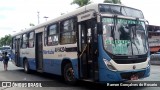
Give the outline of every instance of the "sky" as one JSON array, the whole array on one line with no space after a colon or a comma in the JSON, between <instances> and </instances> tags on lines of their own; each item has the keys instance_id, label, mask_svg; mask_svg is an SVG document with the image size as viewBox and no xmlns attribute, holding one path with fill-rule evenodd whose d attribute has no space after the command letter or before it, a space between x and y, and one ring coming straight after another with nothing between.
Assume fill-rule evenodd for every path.
<instances>
[{"instance_id":1,"label":"sky","mask_svg":"<svg viewBox=\"0 0 160 90\"><path fill-rule=\"evenodd\" d=\"M0 37L3 37L8 34L12 34L11 35L17 32L19 32L26 29L32 27L28 25L31 23L37 25L38 23L38 11L39 13L39 23L42 23L55 18L59 16L63 13L67 13L72 11L79 7L77 5L73 5L69 4L74 0L0 0ZM142 10L143 13L145 17L149 22L152 25L159 25L160 27L160 15L158 9L160 9L160 4L159 6L160 0L121 0L122 4ZM90 0L94 3L101 3L105 0ZM48 17L46 21L45 15L46 16Z\"/></svg>"}]
</instances>

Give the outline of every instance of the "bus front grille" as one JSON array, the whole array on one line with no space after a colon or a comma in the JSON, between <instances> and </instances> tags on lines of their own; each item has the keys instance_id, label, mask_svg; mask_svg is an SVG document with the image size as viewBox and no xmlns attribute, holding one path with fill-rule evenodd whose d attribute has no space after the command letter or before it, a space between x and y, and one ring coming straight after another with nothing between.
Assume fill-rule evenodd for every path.
<instances>
[{"instance_id":1,"label":"bus front grille","mask_svg":"<svg viewBox=\"0 0 160 90\"><path fill-rule=\"evenodd\" d=\"M148 59L146 58L135 58L127 59L129 58L126 59L121 58L117 59L112 59L118 64L126 64L139 63L144 62Z\"/></svg>"}]
</instances>

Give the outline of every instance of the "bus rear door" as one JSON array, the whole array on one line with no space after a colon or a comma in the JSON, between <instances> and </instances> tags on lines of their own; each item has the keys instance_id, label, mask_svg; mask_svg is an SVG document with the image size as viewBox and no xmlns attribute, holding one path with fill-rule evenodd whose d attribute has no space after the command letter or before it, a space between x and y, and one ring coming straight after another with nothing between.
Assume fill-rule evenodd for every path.
<instances>
[{"instance_id":1,"label":"bus rear door","mask_svg":"<svg viewBox=\"0 0 160 90\"><path fill-rule=\"evenodd\" d=\"M20 38L16 38L15 43L15 65L19 67L20 67Z\"/></svg>"},{"instance_id":2,"label":"bus rear door","mask_svg":"<svg viewBox=\"0 0 160 90\"><path fill-rule=\"evenodd\" d=\"M36 32L36 49L35 47L36 55L35 53L36 57L35 55L36 59L36 68L38 72L42 72L43 68L43 48L42 37L43 33L42 32L38 32L37 34Z\"/></svg>"}]
</instances>

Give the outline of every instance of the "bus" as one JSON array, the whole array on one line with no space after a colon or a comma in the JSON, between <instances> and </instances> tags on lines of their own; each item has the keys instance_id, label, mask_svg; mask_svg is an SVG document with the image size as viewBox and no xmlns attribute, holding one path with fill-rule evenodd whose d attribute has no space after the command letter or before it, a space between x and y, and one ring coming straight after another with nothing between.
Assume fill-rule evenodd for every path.
<instances>
[{"instance_id":1,"label":"bus","mask_svg":"<svg viewBox=\"0 0 160 90\"><path fill-rule=\"evenodd\" d=\"M39 72L44 72L62 76L67 83L74 83L78 80L96 82L108 82L134 80L141 79L150 76L150 56L148 42L148 33L146 25L148 24L143 15L142 11L134 8L122 5L117 4L99 3L94 3L79 8L72 12L68 13L49 21L43 23L26 30L12 35L12 49L14 61L15 65L19 67L23 67L25 72L28 73L32 70Z\"/></svg>"}]
</instances>

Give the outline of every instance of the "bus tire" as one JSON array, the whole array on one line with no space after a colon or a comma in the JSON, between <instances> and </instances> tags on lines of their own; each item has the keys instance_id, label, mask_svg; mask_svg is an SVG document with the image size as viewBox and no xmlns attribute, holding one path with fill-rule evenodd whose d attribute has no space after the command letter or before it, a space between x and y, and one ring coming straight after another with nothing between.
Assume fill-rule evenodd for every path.
<instances>
[{"instance_id":1,"label":"bus tire","mask_svg":"<svg viewBox=\"0 0 160 90\"><path fill-rule=\"evenodd\" d=\"M25 60L24 63L24 69L25 73L28 73L29 75L30 72L28 60Z\"/></svg>"},{"instance_id":2,"label":"bus tire","mask_svg":"<svg viewBox=\"0 0 160 90\"><path fill-rule=\"evenodd\" d=\"M67 63L66 65L65 63L64 70L64 74L63 72L64 79L66 83L71 85L75 85L77 81L74 75L74 71L72 66L71 63Z\"/></svg>"}]
</instances>

